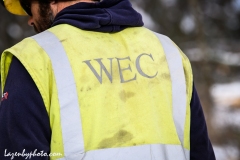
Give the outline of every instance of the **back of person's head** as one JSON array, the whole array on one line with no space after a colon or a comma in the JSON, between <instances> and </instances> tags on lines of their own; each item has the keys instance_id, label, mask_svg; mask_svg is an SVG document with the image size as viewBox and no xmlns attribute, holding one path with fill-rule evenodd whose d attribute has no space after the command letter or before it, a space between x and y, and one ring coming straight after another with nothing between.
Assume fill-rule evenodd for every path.
<instances>
[{"instance_id":1,"label":"back of person's head","mask_svg":"<svg viewBox=\"0 0 240 160\"><path fill-rule=\"evenodd\" d=\"M46 5L49 4L54 1L55 2L65 2L74 1L78 1L80 2L81 0L0 0L1 4L11 13L16 15L20 15L24 16L28 15L31 16L31 3L34 1L36 2L37 1L38 3ZM93 1L101 1L99 0L90 0Z\"/></svg>"}]
</instances>

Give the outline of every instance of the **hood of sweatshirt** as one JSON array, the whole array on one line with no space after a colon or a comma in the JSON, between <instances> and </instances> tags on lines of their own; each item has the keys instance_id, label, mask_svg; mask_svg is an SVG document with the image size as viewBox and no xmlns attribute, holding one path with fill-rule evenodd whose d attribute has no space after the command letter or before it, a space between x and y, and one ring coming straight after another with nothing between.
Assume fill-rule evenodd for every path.
<instances>
[{"instance_id":1,"label":"hood of sweatshirt","mask_svg":"<svg viewBox=\"0 0 240 160\"><path fill-rule=\"evenodd\" d=\"M81 2L65 8L57 14L55 18L52 26L60 24L68 24L84 30L96 31L101 32L117 32L122 30L128 27L138 27L143 26L142 16L136 11L132 7L131 3L127 0L102 0L104 1L92 3Z\"/></svg>"}]
</instances>

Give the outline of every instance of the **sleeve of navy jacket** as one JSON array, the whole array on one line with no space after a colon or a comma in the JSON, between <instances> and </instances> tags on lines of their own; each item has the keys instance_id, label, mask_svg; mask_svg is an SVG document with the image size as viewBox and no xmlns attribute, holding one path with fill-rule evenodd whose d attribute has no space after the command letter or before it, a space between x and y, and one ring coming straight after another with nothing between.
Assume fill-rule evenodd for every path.
<instances>
[{"instance_id":1,"label":"sleeve of navy jacket","mask_svg":"<svg viewBox=\"0 0 240 160\"><path fill-rule=\"evenodd\" d=\"M49 154L50 150L50 146L51 132L49 120L48 115L46 110L41 96L34 82L29 74L22 64L15 58L13 58L9 71L4 89L4 93L8 93L7 97L1 102L0 111L0 160L8 160L12 159L17 160L29 159L38 160L47 160L49 157L39 156L32 156L31 158L26 156L29 153L36 154L41 152ZM25 157L19 156L12 156L15 152L20 153Z\"/></svg>"},{"instance_id":2,"label":"sleeve of navy jacket","mask_svg":"<svg viewBox=\"0 0 240 160\"><path fill-rule=\"evenodd\" d=\"M0 160L10 160L10 154L17 152L22 153L24 149L26 154L32 152L37 149L36 153L42 151L49 153L50 149L50 145L51 133L48 115L41 96L34 82L22 64L15 58L13 58L5 86L4 93L8 92L8 97L2 101L0 108ZM195 87L193 85L193 91L191 103L191 112L190 145L191 146L190 153L191 160L215 160L213 149L207 133L207 129L202 109ZM40 160L49 159L46 157L36 157L36 156L31 159L42 159ZM15 157L16 160L24 158L22 157Z\"/></svg>"}]
</instances>

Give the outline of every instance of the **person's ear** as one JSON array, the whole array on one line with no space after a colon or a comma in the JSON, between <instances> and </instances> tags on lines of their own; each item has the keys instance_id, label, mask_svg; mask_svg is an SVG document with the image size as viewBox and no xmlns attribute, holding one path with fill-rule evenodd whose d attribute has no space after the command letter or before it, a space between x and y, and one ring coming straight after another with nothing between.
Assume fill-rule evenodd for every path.
<instances>
[{"instance_id":1,"label":"person's ear","mask_svg":"<svg viewBox=\"0 0 240 160\"><path fill-rule=\"evenodd\" d=\"M54 0L50 2L50 7L54 15L56 15L58 12L58 2L55 0Z\"/></svg>"}]
</instances>

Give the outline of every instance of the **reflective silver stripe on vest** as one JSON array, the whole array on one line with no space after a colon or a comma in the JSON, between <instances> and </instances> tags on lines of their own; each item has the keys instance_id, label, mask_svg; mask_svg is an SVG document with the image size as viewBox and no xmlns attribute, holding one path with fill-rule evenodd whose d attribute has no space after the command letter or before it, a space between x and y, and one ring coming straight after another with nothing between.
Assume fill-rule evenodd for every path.
<instances>
[{"instance_id":1,"label":"reflective silver stripe on vest","mask_svg":"<svg viewBox=\"0 0 240 160\"><path fill-rule=\"evenodd\" d=\"M163 35L153 32L158 38L160 41L163 47L166 57L168 64L171 77L172 87L172 93L173 113L174 121L180 141L181 141L182 147L184 144L184 132L186 116L186 105L187 101L186 84L184 71L183 67L182 60L180 53L178 49L169 38ZM189 159L188 155L187 154L189 153L186 153L186 158Z\"/></svg>"},{"instance_id":2,"label":"reflective silver stripe on vest","mask_svg":"<svg viewBox=\"0 0 240 160\"><path fill-rule=\"evenodd\" d=\"M58 93L58 98L60 105L60 109L62 133L64 149L64 157L70 157L77 153L78 157L84 156L84 145L81 122L80 111L78 100L77 90L76 89L76 85L71 67L68 58L62 45L58 38L52 33L48 31L44 32L32 37L32 38L36 40L38 44L42 47L49 56L52 62L52 66L56 81Z\"/></svg>"},{"instance_id":3,"label":"reflective silver stripe on vest","mask_svg":"<svg viewBox=\"0 0 240 160\"><path fill-rule=\"evenodd\" d=\"M114 148L105 149L89 151L85 153L84 160L186 160L184 152L182 150L182 146L180 145L168 145L156 144L153 144L149 145L145 145L128 147ZM186 152L190 153L187 149Z\"/></svg>"}]
</instances>

